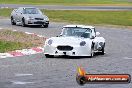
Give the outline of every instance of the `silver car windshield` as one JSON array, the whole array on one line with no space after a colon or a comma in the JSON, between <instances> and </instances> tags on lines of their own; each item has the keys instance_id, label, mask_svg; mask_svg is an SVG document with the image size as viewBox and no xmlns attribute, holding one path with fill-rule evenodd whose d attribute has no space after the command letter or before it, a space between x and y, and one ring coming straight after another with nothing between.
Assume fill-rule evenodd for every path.
<instances>
[{"instance_id":1,"label":"silver car windshield","mask_svg":"<svg viewBox=\"0 0 132 88\"><path fill-rule=\"evenodd\" d=\"M23 14L40 14L40 11L36 8L27 8L23 9Z\"/></svg>"},{"instance_id":2,"label":"silver car windshield","mask_svg":"<svg viewBox=\"0 0 132 88\"><path fill-rule=\"evenodd\" d=\"M87 28L80 28L76 27L78 28L73 27L69 28L70 27L66 28L63 28L63 31L62 36L76 36L74 37L78 36L79 37L90 38L91 34L91 29Z\"/></svg>"}]
</instances>

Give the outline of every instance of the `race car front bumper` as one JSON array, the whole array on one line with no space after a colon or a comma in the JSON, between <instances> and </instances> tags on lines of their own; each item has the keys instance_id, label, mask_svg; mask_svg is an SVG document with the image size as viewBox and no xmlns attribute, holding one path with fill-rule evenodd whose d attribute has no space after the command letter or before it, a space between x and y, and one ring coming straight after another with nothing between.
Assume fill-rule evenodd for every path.
<instances>
[{"instance_id":1,"label":"race car front bumper","mask_svg":"<svg viewBox=\"0 0 132 88\"><path fill-rule=\"evenodd\" d=\"M91 49L89 47L83 46L73 46L75 47L71 46L72 47L74 48L71 50L62 50L61 48L61 50L56 47L58 46L54 46L46 45L48 46L44 46L44 54L52 55L57 56L65 55L68 56L90 56L91 54Z\"/></svg>"}]
</instances>

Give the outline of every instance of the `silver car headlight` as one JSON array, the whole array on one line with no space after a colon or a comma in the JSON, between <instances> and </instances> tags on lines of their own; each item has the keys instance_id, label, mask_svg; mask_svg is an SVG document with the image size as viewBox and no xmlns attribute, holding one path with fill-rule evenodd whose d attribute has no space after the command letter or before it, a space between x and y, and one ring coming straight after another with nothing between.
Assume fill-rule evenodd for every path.
<instances>
[{"instance_id":1,"label":"silver car headlight","mask_svg":"<svg viewBox=\"0 0 132 88\"><path fill-rule=\"evenodd\" d=\"M51 45L53 42L54 41L50 39L49 41L48 39L48 45Z\"/></svg>"},{"instance_id":2,"label":"silver car headlight","mask_svg":"<svg viewBox=\"0 0 132 88\"><path fill-rule=\"evenodd\" d=\"M83 40L81 43L80 41L80 46L85 46L86 44L85 40L84 42Z\"/></svg>"},{"instance_id":3,"label":"silver car headlight","mask_svg":"<svg viewBox=\"0 0 132 88\"><path fill-rule=\"evenodd\" d=\"M49 21L49 19L46 15L44 18L44 20Z\"/></svg>"}]
</instances>

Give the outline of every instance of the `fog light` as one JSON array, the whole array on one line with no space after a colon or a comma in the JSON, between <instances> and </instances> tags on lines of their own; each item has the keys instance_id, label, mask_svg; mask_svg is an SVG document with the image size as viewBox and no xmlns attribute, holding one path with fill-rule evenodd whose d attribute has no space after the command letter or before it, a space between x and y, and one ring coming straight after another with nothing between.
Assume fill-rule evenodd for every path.
<instances>
[{"instance_id":1,"label":"fog light","mask_svg":"<svg viewBox=\"0 0 132 88\"><path fill-rule=\"evenodd\" d=\"M75 52L71 53L74 55L75 55Z\"/></svg>"},{"instance_id":2,"label":"fog light","mask_svg":"<svg viewBox=\"0 0 132 88\"><path fill-rule=\"evenodd\" d=\"M56 50L55 54L59 53L57 52Z\"/></svg>"},{"instance_id":3,"label":"fog light","mask_svg":"<svg viewBox=\"0 0 132 88\"><path fill-rule=\"evenodd\" d=\"M66 52L63 52L64 55L66 55Z\"/></svg>"}]
</instances>

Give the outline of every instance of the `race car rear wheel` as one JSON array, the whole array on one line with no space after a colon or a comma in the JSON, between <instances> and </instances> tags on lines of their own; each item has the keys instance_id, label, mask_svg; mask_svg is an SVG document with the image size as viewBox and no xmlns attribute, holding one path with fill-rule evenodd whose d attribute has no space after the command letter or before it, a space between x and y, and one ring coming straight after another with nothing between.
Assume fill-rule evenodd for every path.
<instances>
[{"instance_id":1,"label":"race car rear wheel","mask_svg":"<svg viewBox=\"0 0 132 88\"><path fill-rule=\"evenodd\" d=\"M104 52L104 46L101 51L101 55L102 55L106 54Z\"/></svg>"},{"instance_id":2,"label":"race car rear wheel","mask_svg":"<svg viewBox=\"0 0 132 88\"><path fill-rule=\"evenodd\" d=\"M101 55L104 55L105 54L104 50L105 46L105 42L101 50Z\"/></svg>"},{"instance_id":3,"label":"race car rear wheel","mask_svg":"<svg viewBox=\"0 0 132 88\"><path fill-rule=\"evenodd\" d=\"M45 57L48 58L53 58L54 56L53 55L45 54Z\"/></svg>"}]
</instances>

